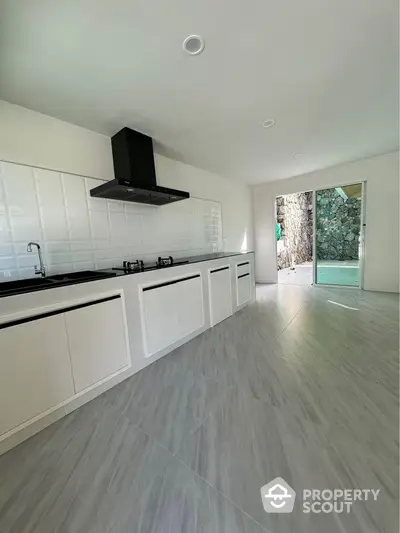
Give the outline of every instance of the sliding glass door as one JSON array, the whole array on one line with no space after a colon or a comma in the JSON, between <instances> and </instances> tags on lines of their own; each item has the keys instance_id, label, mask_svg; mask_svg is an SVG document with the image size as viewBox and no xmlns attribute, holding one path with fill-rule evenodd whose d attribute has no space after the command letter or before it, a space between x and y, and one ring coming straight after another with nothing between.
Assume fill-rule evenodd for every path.
<instances>
[{"instance_id":1,"label":"sliding glass door","mask_svg":"<svg viewBox=\"0 0 400 533\"><path fill-rule=\"evenodd\" d=\"M363 183L355 184L315 191L315 244L314 269L315 283L321 285L329 285L361 287L361 276L362 249L363 201Z\"/></svg>"}]
</instances>

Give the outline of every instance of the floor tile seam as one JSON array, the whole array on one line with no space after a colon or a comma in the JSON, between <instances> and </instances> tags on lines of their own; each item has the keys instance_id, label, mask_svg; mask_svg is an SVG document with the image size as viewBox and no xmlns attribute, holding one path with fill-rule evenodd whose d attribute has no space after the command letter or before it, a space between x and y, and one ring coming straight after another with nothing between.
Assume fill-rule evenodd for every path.
<instances>
[{"instance_id":1,"label":"floor tile seam","mask_svg":"<svg viewBox=\"0 0 400 533\"><path fill-rule=\"evenodd\" d=\"M272 339L272 342L275 342L285 331L290 325L299 315L304 309L304 306L300 308L300 309L295 315L286 325L279 333L277 336Z\"/></svg>"},{"instance_id":2,"label":"floor tile seam","mask_svg":"<svg viewBox=\"0 0 400 533\"><path fill-rule=\"evenodd\" d=\"M218 489L194 470L188 465L180 458L178 456L174 457L186 468L189 469L192 474L203 482L211 489L222 497L229 503L238 510L242 513L254 523L260 527L261 529L267 533L273 533L272 530L267 529L250 515L235 503L226 495Z\"/></svg>"},{"instance_id":3,"label":"floor tile seam","mask_svg":"<svg viewBox=\"0 0 400 533\"><path fill-rule=\"evenodd\" d=\"M193 430L191 430L188 434L184 436L181 442L181 446L188 440L202 427L206 420L214 414L219 408L220 403L227 390L237 385L233 384L225 389L216 403L215 407L203 417ZM161 442L154 436L149 433L140 424L131 421L132 425L139 429L143 433L153 442L161 447L171 455L171 458L176 457L178 452L173 452L169 449ZM220 383L215 380L211 378L215 383ZM200 376L204 379L209 379L202 376Z\"/></svg>"}]
</instances>

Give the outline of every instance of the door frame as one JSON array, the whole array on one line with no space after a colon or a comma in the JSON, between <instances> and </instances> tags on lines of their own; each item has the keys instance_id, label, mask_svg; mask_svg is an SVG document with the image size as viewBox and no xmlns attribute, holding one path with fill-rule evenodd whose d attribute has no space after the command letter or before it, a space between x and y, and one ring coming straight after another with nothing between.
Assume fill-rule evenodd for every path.
<instances>
[{"instance_id":1,"label":"door frame","mask_svg":"<svg viewBox=\"0 0 400 533\"><path fill-rule=\"evenodd\" d=\"M273 205L273 226L275 262L275 267L277 272L277 242L275 236L275 231L277 200L278 197L303 192L312 192L313 220L313 255L312 260L313 264L312 271L312 286L317 287L327 287L364 290L365 259L365 239L366 217L366 194L367 184L366 180L358 180L356 181L347 182L337 185L328 185L324 187L316 188L310 188L299 191L288 193L275 194ZM361 197L360 235L359 250L359 286L333 285L316 284L316 268L317 264L316 259L316 192L322 190L358 184L359 182L362 186ZM277 277L276 284L279 284Z\"/></svg>"},{"instance_id":2,"label":"door frame","mask_svg":"<svg viewBox=\"0 0 400 533\"><path fill-rule=\"evenodd\" d=\"M340 185L328 186L316 189L313 189L313 267L313 287L324 287L353 289L364 290L365 253L365 241L366 213L365 209L366 203L366 181L365 180ZM356 286L325 284L316 284L317 274L316 245L316 193L320 191L351 185L355 185L359 183L361 184L361 206L360 227L359 250L359 284Z\"/></svg>"},{"instance_id":3,"label":"door frame","mask_svg":"<svg viewBox=\"0 0 400 533\"><path fill-rule=\"evenodd\" d=\"M312 278L312 282L310 286L314 286L314 255L315 245L314 241L315 235L314 229L315 225L314 216L315 207L314 209L315 191L313 188L306 188L301 190L288 193L275 194L273 202L273 221L272 219L273 227L274 242L275 266L276 271L278 274L278 242L275 236L275 225L277 221L277 201L278 197L285 196L289 196L295 194L308 193L312 193L313 213L312 229L313 235L312 264L313 262L312 271L313 275ZM279 279L277 273L276 284L279 285ZM303 286L309 286L308 284Z\"/></svg>"}]
</instances>

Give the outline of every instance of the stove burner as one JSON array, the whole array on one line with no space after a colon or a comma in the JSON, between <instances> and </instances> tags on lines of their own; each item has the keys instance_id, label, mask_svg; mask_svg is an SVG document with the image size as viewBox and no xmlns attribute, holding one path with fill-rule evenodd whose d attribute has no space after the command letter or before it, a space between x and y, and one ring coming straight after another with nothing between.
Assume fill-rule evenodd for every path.
<instances>
[{"instance_id":1,"label":"stove burner","mask_svg":"<svg viewBox=\"0 0 400 533\"><path fill-rule=\"evenodd\" d=\"M140 271L144 270L144 264L142 260L138 260L134 261L123 261L123 269L127 271Z\"/></svg>"},{"instance_id":2,"label":"stove burner","mask_svg":"<svg viewBox=\"0 0 400 533\"><path fill-rule=\"evenodd\" d=\"M143 265L145 263L141 260L129 261L123 261L122 267L114 267L113 270L122 270L126 273L133 272L143 272L157 269L175 265L175 266L180 265L187 264L190 262L187 260L179 261L175 261L172 256L166 257L159 257L155 263Z\"/></svg>"},{"instance_id":3,"label":"stove burner","mask_svg":"<svg viewBox=\"0 0 400 533\"><path fill-rule=\"evenodd\" d=\"M174 261L172 256L167 256L169 257L158 257L156 264L157 268L161 268L165 266L169 266L173 265Z\"/></svg>"}]
</instances>

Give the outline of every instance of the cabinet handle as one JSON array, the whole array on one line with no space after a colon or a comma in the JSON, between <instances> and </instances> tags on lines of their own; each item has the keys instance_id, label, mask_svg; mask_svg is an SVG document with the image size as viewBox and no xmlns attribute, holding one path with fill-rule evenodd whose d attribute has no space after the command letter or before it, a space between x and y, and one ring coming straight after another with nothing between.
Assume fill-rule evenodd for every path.
<instances>
[{"instance_id":1,"label":"cabinet handle","mask_svg":"<svg viewBox=\"0 0 400 533\"><path fill-rule=\"evenodd\" d=\"M227 267L223 267L213 270L211 270L210 273L214 273L226 270L229 270L229 266L225 266Z\"/></svg>"},{"instance_id":2,"label":"cabinet handle","mask_svg":"<svg viewBox=\"0 0 400 533\"><path fill-rule=\"evenodd\" d=\"M18 319L8 322L0 323L0 329L4 329L18 325L42 319L82 308L98 304L116 299L121 298L120 294L100 299L82 303L67 307L62 308L47 312Z\"/></svg>"},{"instance_id":3,"label":"cabinet handle","mask_svg":"<svg viewBox=\"0 0 400 533\"><path fill-rule=\"evenodd\" d=\"M238 279L251 275L248 273L244 273L246 274L243 274L239 276L238 275Z\"/></svg>"},{"instance_id":4,"label":"cabinet handle","mask_svg":"<svg viewBox=\"0 0 400 533\"><path fill-rule=\"evenodd\" d=\"M172 280L154 285L141 288L143 292L156 289L170 285L171 285L186 281L191 279L200 278L200 274L196 274L196 275L189 276L187 277L174 280Z\"/></svg>"},{"instance_id":5,"label":"cabinet handle","mask_svg":"<svg viewBox=\"0 0 400 533\"><path fill-rule=\"evenodd\" d=\"M244 266L249 264L249 262L245 262L238 264L237 267Z\"/></svg>"}]
</instances>

